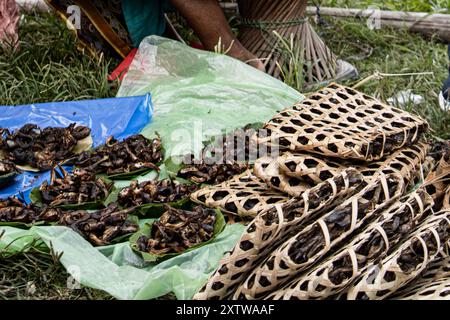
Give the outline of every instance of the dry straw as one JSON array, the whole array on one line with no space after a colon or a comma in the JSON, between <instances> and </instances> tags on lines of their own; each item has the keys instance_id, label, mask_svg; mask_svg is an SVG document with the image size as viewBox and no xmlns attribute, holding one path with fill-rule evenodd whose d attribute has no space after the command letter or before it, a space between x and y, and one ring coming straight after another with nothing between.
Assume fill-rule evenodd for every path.
<instances>
[{"instance_id":1,"label":"dry straw","mask_svg":"<svg viewBox=\"0 0 450 320\"><path fill-rule=\"evenodd\" d=\"M199 190L191 195L191 198L194 202L202 204L212 208L218 208L224 212L236 215L242 217L253 217L262 212L274 207L277 204L285 203L289 198L285 195L274 190L269 189L266 184L256 177L248 170L247 171L219 185L206 187Z\"/></svg>"},{"instance_id":2,"label":"dry straw","mask_svg":"<svg viewBox=\"0 0 450 320\"><path fill-rule=\"evenodd\" d=\"M415 192L404 197L385 211L382 216L370 225L339 252L323 262L304 275L292 282L276 293L274 298L279 299L326 299L341 292L366 269L368 265L387 255L398 243L406 239L422 220L432 213L433 200L423 189L419 189Z\"/></svg>"},{"instance_id":3,"label":"dry straw","mask_svg":"<svg viewBox=\"0 0 450 320\"><path fill-rule=\"evenodd\" d=\"M240 42L250 51L263 61L267 73L279 78L288 76L286 70L293 69L302 77L301 82L309 84L330 80L336 77L336 58L320 37L316 33L306 18L307 0L273 0L269 1L255 0L238 0L239 9L242 19L239 35Z\"/></svg>"},{"instance_id":4,"label":"dry straw","mask_svg":"<svg viewBox=\"0 0 450 320\"><path fill-rule=\"evenodd\" d=\"M264 263L256 268L234 295L235 299L258 299L275 290L298 275L302 271L306 270L330 252L336 249L352 234L375 218L388 206L400 197L403 191L403 179L394 175L388 176L381 174L378 178L355 195L349 198L328 213L306 227L297 234L286 241L269 256Z\"/></svg>"},{"instance_id":5,"label":"dry straw","mask_svg":"<svg viewBox=\"0 0 450 320\"><path fill-rule=\"evenodd\" d=\"M301 197L292 199L282 206L277 204L275 208L258 215L249 225L233 250L222 259L217 269L200 292L195 295L194 299L222 299L228 297L242 281L251 269L284 240L288 234L299 230L303 224L318 217L343 199L352 195L362 182L362 177L353 169L348 169L337 176L304 192Z\"/></svg>"},{"instance_id":6,"label":"dry straw","mask_svg":"<svg viewBox=\"0 0 450 320\"><path fill-rule=\"evenodd\" d=\"M277 141L279 147L295 151L305 151L343 159L351 159L371 161L377 160L403 146L412 144L418 141L428 125L424 120L405 111L387 105L376 99L355 90L333 83L291 107L284 110L272 118L264 127L270 134L266 137L257 138L258 142L263 144L272 145Z\"/></svg>"}]
</instances>

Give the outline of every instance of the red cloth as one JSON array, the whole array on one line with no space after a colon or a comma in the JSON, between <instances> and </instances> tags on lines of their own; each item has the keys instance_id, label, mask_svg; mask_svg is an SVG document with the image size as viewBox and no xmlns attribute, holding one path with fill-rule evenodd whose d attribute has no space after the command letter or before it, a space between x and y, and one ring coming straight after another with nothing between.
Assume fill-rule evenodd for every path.
<instances>
[{"instance_id":1,"label":"red cloth","mask_svg":"<svg viewBox=\"0 0 450 320\"><path fill-rule=\"evenodd\" d=\"M115 81L118 77L120 81L122 81L128 70L130 65L134 58L137 52L137 47L130 52L127 56L119 65L108 77L109 82L110 81Z\"/></svg>"},{"instance_id":2,"label":"red cloth","mask_svg":"<svg viewBox=\"0 0 450 320\"><path fill-rule=\"evenodd\" d=\"M15 0L0 0L0 45L8 46L9 45L17 46L18 40L18 31L19 13L17 5Z\"/></svg>"}]
</instances>

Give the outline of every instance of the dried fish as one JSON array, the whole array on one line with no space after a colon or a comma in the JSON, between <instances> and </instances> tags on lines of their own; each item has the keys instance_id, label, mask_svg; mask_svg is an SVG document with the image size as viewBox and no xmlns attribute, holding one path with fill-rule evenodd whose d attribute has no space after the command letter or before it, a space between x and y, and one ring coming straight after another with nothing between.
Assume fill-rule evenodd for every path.
<instances>
[{"instance_id":1,"label":"dried fish","mask_svg":"<svg viewBox=\"0 0 450 320\"><path fill-rule=\"evenodd\" d=\"M212 184L218 184L223 182L227 180L231 177L244 172L248 168L247 164L234 163L212 164L208 164L203 161L202 163L189 165L183 168L178 172L177 176L181 178L186 179L192 182L199 184L203 183Z\"/></svg>"},{"instance_id":2,"label":"dried fish","mask_svg":"<svg viewBox=\"0 0 450 320\"><path fill-rule=\"evenodd\" d=\"M18 198L16 197L10 197L0 201L0 222L6 222L33 223L40 221L53 222L57 221L60 214L59 209L51 208L47 207L41 208L33 204L28 204L28 205Z\"/></svg>"},{"instance_id":3,"label":"dried fish","mask_svg":"<svg viewBox=\"0 0 450 320\"><path fill-rule=\"evenodd\" d=\"M41 170L48 170L56 163L68 159L74 155L76 147L79 141L89 137L91 132L89 128L72 123L67 127L49 127L42 129L34 124L27 124L14 132L11 132L7 129L2 129L1 133L0 146L4 158L13 162L17 165L28 166Z\"/></svg>"},{"instance_id":4,"label":"dried fish","mask_svg":"<svg viewBox=\"0 0 450 320\"><path fill-rule=\"evenodd\" d=\"M139 184L138 181L132 181L129 187L127 187L121 190L118 195L118 202L121 206L126 207L138 206L146 204L157 203L167 203L176 202L187 197L198 188L196 185L192 185L182 184L176 181L168 179L158 181L146 181Z\"/></svg>"},{"instance_id":5,"label":"dried fish","mask_svg":"<svg viewBox=\"0 0 450 320\"><path fill-rule=\"evenodd\" d=\"M70 175L59 165L60 174L54 167L51 172L51 177L50 184L46 181L43 182L39 188L40 196L42 203L52 206L58 206L82 204L105 200L108 196L112 187L112 183L105 182L104 179L96 177L94 174L83 169L76 169Z\"/></svg>"},{"instance_id":6,"label":"dried fish","mask_svg":"<svg viewBox=\"0 0 450 320\"><path fill-rule=\"evenodd\" d=\"M96 246L101 246L110 244L119 237L134 233L138 230L138 225L128 220L129 215L135 208L120 210L117 204L112 203L106 208L98 211L90 212L84 210L68 211L63 213L60 218L58 224L69 227L78 233L92 244Z\"/></svg>"},{"instance_id":7,"label":"dried fish","mask_svg":"<svg viewBox=\"0 0 450 320\"><path fill-rule=\"evenodd\" d=\"M110 136L104 145L90 152L85 152L79 155L74 161L75 165L88 171L96 174L105 173L110 176L143 171L150 169L159 170L157 164L163 160L163 156L161 142L159 138L150 140L139 134L131 136L120 142Z\"/></svg>"},{"instance_id":8,"label":"dried fish","mask_svg":"<svg viewBox=\"0 0 450 320\"><path fill-rule=\"evenodd\" d=\"M162 215L160 219L152 224L150 237L144 236L139 237L137 241L137 246L140 251L158 255L170 253L180 253L194 246L207 241L213 237L214 233L214 227L216 220L216 210L205 208L198 206L191 211L176 209L168 207L166 212Z\"/></svg>"}]
</instances>

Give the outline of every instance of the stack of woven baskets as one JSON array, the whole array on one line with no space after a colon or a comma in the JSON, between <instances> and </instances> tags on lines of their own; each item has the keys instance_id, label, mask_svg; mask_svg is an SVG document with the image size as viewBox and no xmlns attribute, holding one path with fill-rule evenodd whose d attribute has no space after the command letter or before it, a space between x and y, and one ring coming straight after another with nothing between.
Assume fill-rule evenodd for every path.
<instances>
[{"instance_id":1,"label":"stack of woven baskets","mask_svg":"<svg viewBox=\"0 0 450 320\"><path fill-rule=\"evenodd\" d=\"M252 170L219 185L204 188L191 195L194 201L243 218L252 218L234 249L224 257L206 284L194 298L199 299L363 299L449 297L448 243L450 238L450 153L447 145L431 148L422 138L429 127L424 120L404 111L384 104L376 99L351 89L333 83L299 103L278 113L264 127L269 134L254 138L259 145L279 147L279 155L257 159Z\"/></svg>"}]
</instances>

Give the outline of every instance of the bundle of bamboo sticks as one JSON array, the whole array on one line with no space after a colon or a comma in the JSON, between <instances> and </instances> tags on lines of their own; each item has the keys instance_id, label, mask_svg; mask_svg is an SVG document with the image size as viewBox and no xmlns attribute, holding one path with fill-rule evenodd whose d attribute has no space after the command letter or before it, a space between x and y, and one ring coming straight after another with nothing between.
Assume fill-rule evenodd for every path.
<instances>
[{"instance_id":1,"label":"bundle of bamboo sticks","mask_svg":"<svg viewBox=\"0 0 450 320\"><path fill-rule=\"evenodd\" d=\"M277 78L283 78L284 70L296 59L295 63L301 62L303 64L304 84L307 85L332 79L336 76L336 58L323 41L317 34L307 20L306 15L307 0L274 0L270 1L260 0L238 0L239 10L242 20L239 37L240 42L250 51L263 61L267 72ZM286 42L291 47L285 48ZM280 37L287 40L282 42Z\"/></svg>"}]
</instances>

